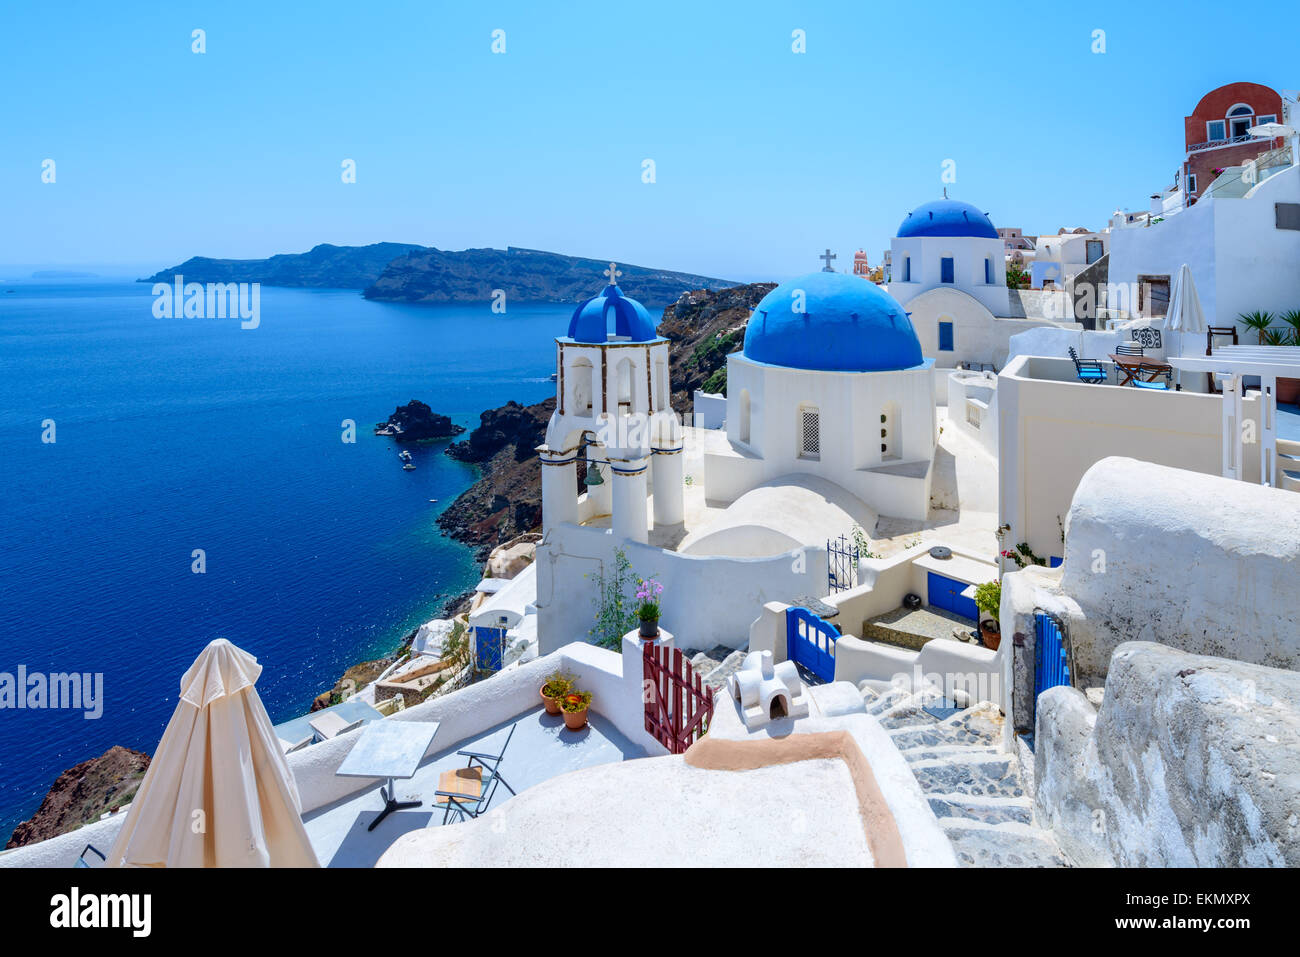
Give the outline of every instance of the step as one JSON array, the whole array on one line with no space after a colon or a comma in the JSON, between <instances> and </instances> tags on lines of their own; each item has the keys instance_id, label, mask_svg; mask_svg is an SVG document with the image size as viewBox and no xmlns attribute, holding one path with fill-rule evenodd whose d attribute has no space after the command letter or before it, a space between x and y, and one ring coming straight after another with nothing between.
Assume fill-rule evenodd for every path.
<instances>
[{"instance_id":1,"label":"step","mask_svg":"<svg viewBox=\"0 0 1300 957\"><path fill-rule=\"evenodd\" d=\"M959 865L969 867L1067 867L1071 865L1049 833L1038 827L1019 823L986 824L958 818L940 818L939 822L952 843Z\"/></svg>"},{"instance_id":2,"label":"step","mask_svg":"<svg viewBox=\"0 0 1300 957\"><path fill-rule=\"evenodd\" d=\"M867 713L878 716L902 703L913 695L909 690L898 688L890 688L876 696L867 707Z\"/></svg>"},{"instance_id":3,"label":"step","mask_svg":"<svg viewBox=\"0 0 1300 957\"><path fill-rule=\"evenodd\" d=\"M931 794L926 797L937 818L986 824L1017 823L1029 826L1034 824L1032 807L1027 798L984 797L955 794Z\"/></svg>"},{"instance_id":4,"label":"step","mask_svg":"<svg viewBox=\"0 0 1300 957\"><path fill-rule=\"evenodd\" d=\"M924 792L982 796L1025 797L1015 759L1005 754L983 760L962 761L951 759L913 762L910 767Z\"/></svg>"},{"instance_id":5,"label":"step","mask_svg":"<svg viewBox=\"0 0 1300 957\"><path fill-rule=\"evenodd\" d=\"M888 730L914 729L940 724L941 720L923 709L919 703L909 701L899 705L878 716L880 723Z\"/></svg>"},{"instance_id":6,"label":"step","mask_svg":"<svg viewBox=\"0 0 1300 957\"><path fill-rule=\"evenodd\" d=\"M970 756L977 761L979 756L995 757L1003 754L997 747L961 744L942 744L933 746L924 746L901 750L902 757L910 763L920 761L931 761L945 759L959 759L965 756Z\"/></svg>"}]
</instances>

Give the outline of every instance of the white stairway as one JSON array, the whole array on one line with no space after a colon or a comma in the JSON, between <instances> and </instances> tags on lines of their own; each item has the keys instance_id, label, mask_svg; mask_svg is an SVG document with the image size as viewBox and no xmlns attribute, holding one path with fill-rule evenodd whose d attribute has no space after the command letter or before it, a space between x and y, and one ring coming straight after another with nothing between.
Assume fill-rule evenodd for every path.
<instances>
[{"instance_id":1,"label":"white stairway","mask_svg":"<svg viewBox=\"0 0 1300 957\"><path fill-rule=\"evenodd\" d=\"M1037 826L1016 755L998 751L1004 720L998 708L988 703L964 710L942 720L923 710L923 705L943 705L941 698L932 691L914 691L892 688L880 693L863 688L868 713L877 717L909 764L952 844L960 865L978 867L1061 867L1070 865L1049 832Z\"/></svg>"}]
</instances>

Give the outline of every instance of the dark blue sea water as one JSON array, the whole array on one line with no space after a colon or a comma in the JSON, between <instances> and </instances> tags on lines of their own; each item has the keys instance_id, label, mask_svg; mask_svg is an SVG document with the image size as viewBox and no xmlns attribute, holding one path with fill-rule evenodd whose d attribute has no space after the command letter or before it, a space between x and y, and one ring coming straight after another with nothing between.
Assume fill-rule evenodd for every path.
<instances>
[{"instance_id":1,"label":"dark blue sea water","mask_svg":"<svg viewBox=\"0 0 1300 957\"><path fill-rule=\"evenodd\" d=\"M417 397L470 428L480 412L511 399L532 403L551 393L555 335L563 333L571 306L515 306L498 316L487 306L415 306L365 302L356 291L261 289L261 327L244 331L234 320L154 319L149 284L9 281L0 286L0 671L104 672L104 715L92 722L77 712L0 710L0 846L15 823L33 811L57 773L118 743L152 753L176 702L180 676L209 639L223 636L256 655L265 669L257 686L274 722L295 717L351 664L381 653L479 577L469 550L441 536L434 519L474 478L473 470L442 455L445 444L413 449L416 471L402 471L393 442L371 432L397 405ZM356 444L341 441L343 419L357 422ZM42 444L42 420L54 419L57 442ZM206 552L206 574L191 572L193 550Z\"/></svg>"}]
</instances>

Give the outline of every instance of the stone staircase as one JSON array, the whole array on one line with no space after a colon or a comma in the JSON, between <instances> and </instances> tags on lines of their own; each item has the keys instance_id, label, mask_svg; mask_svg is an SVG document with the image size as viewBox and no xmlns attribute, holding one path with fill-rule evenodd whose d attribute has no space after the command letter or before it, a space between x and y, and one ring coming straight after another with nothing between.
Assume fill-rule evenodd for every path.
<instances>
[{"instance_id":1,"label":"stone staircase","mask_svg":"<svg viewBox=\"0 0 1300 957\"><path fill-rule=\"evenodd\" d=\"M746 650L734 650L725 646L719 645L708 651L700 651L691 658L691 663L694 673L699 675L704 684L714 689L715 698L727 696L726 682L728 677L740 668L747 654Z\"/></svg>"},{"instance_id":2,"label":"stone staircase","mask_svg":"<svg viewBox=\"0 0 1300 957\"><path fill-rule=\"evenodd\" d=\"M876 716L910 765L962 866L1061 867L1070 865L1049 832L1036 825L1017 756L998 751L1004 719L996 706L985 704L962 710L942 719L924 710L927 705L938 709L945 704L939 694L929 689L919 691L891 688L879 693L864 687L863 693L868 713Z\"/></svg>"}]
</instances>

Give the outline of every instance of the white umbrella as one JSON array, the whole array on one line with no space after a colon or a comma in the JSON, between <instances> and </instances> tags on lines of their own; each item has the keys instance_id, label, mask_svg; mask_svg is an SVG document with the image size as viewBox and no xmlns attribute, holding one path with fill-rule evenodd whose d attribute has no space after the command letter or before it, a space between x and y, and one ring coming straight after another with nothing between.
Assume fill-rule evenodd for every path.
<instances>
[{"instance_id":1,"label":"white umbrella","mask_svg":"<svg viewBox=\"0 0 1300 957\"><path fill-rule=\"evenodd\" d=\"M195 867L316 867L318 863L301 820L301 803L291 771L254 685L262 669L255 658L222 638L211 642L181 679L181 696L107 859L110 866Z\"/></svg>"},{"instance_id":2,"label":"white umbrella","mask_svg":"<svg viewBox=\"0 0 1300 957\"><path fill-rule=\"evenodd\" d=\"M1178 332L1178 355L1183 355L1184 333L1203 334L1207 328L1205 316L1196 289L1190 268L1187 264L1183 264L1178 271L1171 293L1166 329L1171 332ZM1178 372L1178 384L1181 385L1181 368Z\"/></svg>"}]
</instances>

